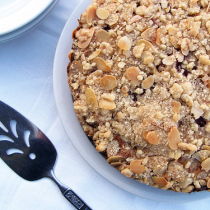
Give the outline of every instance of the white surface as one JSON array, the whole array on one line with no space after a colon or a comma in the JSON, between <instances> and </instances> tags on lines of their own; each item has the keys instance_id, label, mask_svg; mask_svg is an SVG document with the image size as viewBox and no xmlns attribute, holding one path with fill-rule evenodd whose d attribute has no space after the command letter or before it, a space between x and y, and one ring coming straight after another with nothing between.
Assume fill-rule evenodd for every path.
<instances>
[{"instance_id":1,"label":"white surface","mask_svg":"<svg viewBox=\"0 0 210 210\"><path fill-rule=\"evenodd\" d=\"M59 0L53 0L51 4L39 15L28 23L17 29L3 35L0 35L0 43L3 42L11 40L20 36L27 32L40 23L49 13L52 10Z\"/></svg>"},{"instance_id":2,"label":"white surface","mask_svg":"<svg viewBox=\"0 0 210 210\"><path fill-rule=\"evenodd\" d=\"M23 114L38 126L50 139L56 147L58 152L58 159L55 168L55 174L62 182L69 186L77 193L95 210L171 210L205 210L209 209L210 203L210 199L188 203L178 204L171 204L147 200L123 190L109 182L90 167L74 147L66 134L56 108L53 91L53 64L55 51L60 35L65 23L74 9L80 1L60 0L51 13L35 28L30 31L26 34L14 40L0 44L0 99L13 107ZM29 182L20 178L6 166L2 160L0 160L0 210L68 210L75 209L71 205L60 193L57 187L51 180L45 179L34 182ZM173 195L167 198L173 200Z\"/></svg>"},{"instance_id":3,"label":"white surface","mask_svg":"<svg viewBox=\"0 0 210 210\"><path fill-rule=\"evenodd\" d=\"M73 30L78 27L78 19L80 18L80 14L84 11L91 2L91 0L83 0L77 7L67 22L61 35L56 52L55 56L54 69L54 88L55 98L58 109L62 122L67 133L72 142L81 155L96 171L108 180L119 187L141 197L157 201L168 202L173 203L188 202L201 199L210 198L209 192L193 193L189 195L184 193L177 193L173 192L165 191L148 186L127 178L120 173L108 164L104 158L98 153L89 141L82 129L78 121L74 111L72 99L70 91L68 85L66 71L66 67L69 61L67 56L70 51L71 47L72 41L69 37Z\"/></svg>"},{"instance_id":4,"label":"white surface","mask_svg":"<svg viewBox=\"0 0 210 210\"><path fill-rule=\"evenodd\" d=\"M28 23L34 19L44 11L53 1L54 0L0 0L0 35L2 35L8 33L21 27Z\"/></svg>"}]
</instances>

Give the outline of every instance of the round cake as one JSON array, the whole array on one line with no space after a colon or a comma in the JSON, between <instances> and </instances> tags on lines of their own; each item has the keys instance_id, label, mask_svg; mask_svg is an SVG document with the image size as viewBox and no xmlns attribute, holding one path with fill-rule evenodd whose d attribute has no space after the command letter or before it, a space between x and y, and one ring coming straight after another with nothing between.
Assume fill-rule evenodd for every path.
<instances>
[{"instance_id":1,"label":"round cake","mask_svg":"<svg viewBox=\"0 0 210 210\"><path fill-rule=\"evenodd\" d=\"M79 121L84 131L95 147L107 160L110 165L127 177L157 188L179 192L189 193L195 191L210 190L210 56L210 2L206 0L93 0L91 4L80 17L78 26L72 33L73 43L68 57L70 61L67 68L68 80L74 100L74 108Z\"/></svg>"}]
</instances>

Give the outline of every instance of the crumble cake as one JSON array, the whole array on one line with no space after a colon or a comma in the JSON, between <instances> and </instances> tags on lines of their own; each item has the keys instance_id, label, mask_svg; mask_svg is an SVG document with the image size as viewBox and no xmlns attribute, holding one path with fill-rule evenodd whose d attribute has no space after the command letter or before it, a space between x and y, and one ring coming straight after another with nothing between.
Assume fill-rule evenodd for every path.
<instances>
[{"instance_id":1,"label":"crumble cake","mask_svg":"<svg viewBox=\"0 0 210 210\"><path fill-rule=\"evenodd\" d=\"M93 0L91 4L80 17L79 25L72 33L73 42L69 57L70 61L67 68L69 85L74 99L74 108L79 121L84 131L92 140L97 151L103 154L110 165L114 167L127 177L157 188L186 193L210 189L210 56L210 0Z\"/></svg>"}]
</instances>

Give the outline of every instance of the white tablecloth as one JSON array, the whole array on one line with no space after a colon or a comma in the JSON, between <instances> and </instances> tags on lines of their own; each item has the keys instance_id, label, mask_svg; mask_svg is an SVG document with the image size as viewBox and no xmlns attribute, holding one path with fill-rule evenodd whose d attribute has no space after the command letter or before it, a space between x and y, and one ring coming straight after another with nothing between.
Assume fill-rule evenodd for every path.
<instances>
[{"instance_id":1,"label":"white tablecloth","mask_svg":"<svg viewBox=\"0 0 210 210\"><path fill-rule=\"evenodd\" d=\"M67 136L62 126L56 107L53 92L53 64L54 56L58 40L65 23L80 0L60 0L53 10L38 26L19 38L0 44L0 100L12 106L32 121L48 136L55 146L58 153L58 157L55 169L56 176L64 183L70 187L88 203L90 207L96 210L130 210L134 209L145 210L189 210L196 209L205 210L209 209L210 203L210 199L182 204L171 204L152 201L133 195L121 189L110 183L91 168L76 150ZM61 194L56 185L50 180L46 178L33 182L26 181L19 177L0 159L0 210L68 210L74 208Z\"/></svg>"}]
</instances>

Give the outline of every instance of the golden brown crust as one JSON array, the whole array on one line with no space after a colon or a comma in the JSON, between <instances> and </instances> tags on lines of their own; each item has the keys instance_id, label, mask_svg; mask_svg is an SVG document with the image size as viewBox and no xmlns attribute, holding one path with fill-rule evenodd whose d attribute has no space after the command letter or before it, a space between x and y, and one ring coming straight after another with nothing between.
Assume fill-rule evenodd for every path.
<instances>
[{"instance_id":1,"label":"golden brown crust","mask_svg":"<svg viewBox=\"0 0 210 210\"><path fill-rule=\"evenodd\" d=\"M126 176L151 186L186 193L208 189L210 185L210 91L210 16L209 11L210 5L208 0L125 0L94 0L81 16L78 28L73 31L73 43L69 58L71 63L68 67L68 79L74 100L74 108L78 118L86 134L92 138L97 151L106 154L108 162Z\"/></svg>"}]
</instances>

